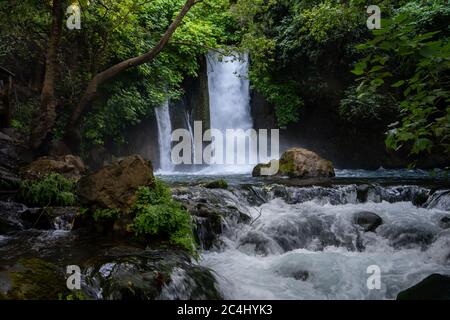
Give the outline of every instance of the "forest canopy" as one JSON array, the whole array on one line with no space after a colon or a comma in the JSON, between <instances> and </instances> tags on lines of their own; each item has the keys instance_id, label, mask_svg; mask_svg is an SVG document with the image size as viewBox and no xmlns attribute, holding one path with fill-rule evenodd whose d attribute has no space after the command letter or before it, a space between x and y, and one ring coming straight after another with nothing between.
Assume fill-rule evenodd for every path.
<instances>
[{"instance_id":1,"label":"forest canopy","mask_svg":"<svg viewBox=\"0 0 450 320\"><path fill-rule=\"evenodd\" d=\"M450 106L449 79L450 51L449 36L450 6L447 0L374 1L298 0L201 0L135 0L51 1L31 0L15 1L9 0L0 2L0 65L13 71L16 76L16 99L12 125L33 139L40 126L35 122L47 119L45 133L36 139L36 148L42 148L49 139L65 139L71 121L79 133L81 152L110 140L124 142L124 131L148 116L167 99L176 100L183 96L183 79L197 75L200 58L210 50L245 51L251 57L249 76L252 88L263 96L274 107L277 123L282 128L300 121L303 109L312 109L325 98L334 103L330 112L337 115L341 122L359 130L370 128L386 134L386 146L392 150L407 149L412 155L427 152L449 153L450 147ZM145 63L128 66L95 88L95 99L90 100L74 122L73 115L96 76L127 59L144 55L157 47L181 12L181 18L163 46ZM366 6L374 4L380 7L382 16L381 29L369 30L366 24L368 16ZM79 6L81 15L81 29L66 28L66 8L71 4ZM54 65L54 76L49 78L49 65Z\"/></svg>"}]
</instances>

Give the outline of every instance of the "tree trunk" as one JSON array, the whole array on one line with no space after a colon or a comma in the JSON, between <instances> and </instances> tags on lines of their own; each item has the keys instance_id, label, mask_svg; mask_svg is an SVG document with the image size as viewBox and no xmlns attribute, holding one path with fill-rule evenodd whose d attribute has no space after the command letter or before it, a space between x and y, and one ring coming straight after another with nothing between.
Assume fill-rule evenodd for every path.
<instances>
[{"instance_id":1,"label":"tree trunk","mask_svg":"<svg viewBox=\"0 0 450 320\"><path fill-rule=\"evenodd\" d=\"M56 100L54 94L54 87L58 64L57 57L61 35L63 15L62 4L63 0L53 0L52 13L52 23L46 55L45 72L44 80L41 92L40 107L34 118L30 140L31 148L36 151L42 148L44 143L49 140L49 136L54 126L56 118Z\"/></svg>"},{"instance_id":2,"label":"tree trunk","mask_svg":"<svg viewBox=\"0 0 450 320\"><path fill-rule=\"evenodd\" d=\"M158 55L165 46L188 11L199 1L191 0L187 0L178 15L165 32L157 44L149 51L142 55L125 60L95 75L88 85L80 101L72 113L66 128L65 138L64 139L68 146L74 151L78 151L80 140L80 136L78 128L83 115L90 106L92 101L96 96L99 85L109 80L129 68L138 66L151 61Z\"/></svg>"}]
</instances>

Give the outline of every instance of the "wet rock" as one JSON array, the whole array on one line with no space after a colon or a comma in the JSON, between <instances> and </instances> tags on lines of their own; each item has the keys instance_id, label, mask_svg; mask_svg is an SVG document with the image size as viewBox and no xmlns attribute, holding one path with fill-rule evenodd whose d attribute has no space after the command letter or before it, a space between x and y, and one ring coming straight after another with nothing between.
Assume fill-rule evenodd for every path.
<instances>
[{"instance_id":1,"label":"wet rock","mask_svg":"<svg viewBox=\"0 0 450 320\"><path fill-rule=\"evenodd\" d=\"M273 250L273 243L271 239L262 233L255 231L251 231L241 238L239 242L239 246L242 247L249 245L254 246L254 253L265 256L272 253L276 253L276 250Z\"/></svg>"},{"instance_id":2,"label":"wet rock","mask_svg":"<svg viewBox=\"0 0 450 320\"><path fill-rule=\"evenodd\" d=\"M19 188L21 180L19 176L15 173L15 171L2 166L0 166L0 191L16 190Z\"/></svg>"},{"instance_id":3,"label":"wet rock","mask_svg":"<svg viewBox=\"0 0 450 320\"><path fill-rule=\"evenodd\" d=\"M215 180L205 184L205 188L214 189L227 189L228 187L228 183L223 179L218 179L220 180Z\"/></svg>"},{"instance_id":4,"label":"wet rock","mask_svg":"<svg viewBox=\"0 0 450 320\"><path fill-rule=\"evenodd\" d=\"M309 279L310 275L308 271L298 271L293 274L293 278L297 280L305 281Z\"/></svg>"},{"instance_id":5,"label":"wet rock","mask_svg":"<svg viewBox=\"0 0 450 320\"><path fill-rule=\"evenodd\" d=\"M63 299L71 293L67 288L63 271L53 264L40 259L32 258L34 259L22 259L12 268L6 271L1 272L0 278L5 280L6 287L3 287L4 292L2 292L5 299L24 300L58 300Z\"/></svg>"},{"instance_id":6,"label":"wet rock","mask_svg":"<svg viewBox=\"0 0 450 320\"><path fill-rule=\"evenodd\" d=\"M362 227L365 232L375 232L375 231L383 222L382 218L376 214L371 212L366 211L362 211L354 214L354 223Z\"/></svg>"},{"instance_id":7,"label":"wet rock","mask_svg":"<svg viewBox=\"0 0 450 320\"><path fill-rule=\"evenodd\" d=\"M357 187L357 200L362 203L363 203L367 202L369 190L373 189L374 188L370 185L366 184L362 184Z\"/></svg>"},{"instance_id":8,"label":"wet rock","mask_svg":"<svg viewBox=\"0 0 450 320\"><path fill-rule=\"evenodd\" d=\"M20 214L28 208L22 204L11 202L0 201L0 234L5 234L9 232L23 229L22 223L20 219Z\"/></svg>"},{"instance_id":9,"label":"wet rock","mask_svg":"<svg viewBox=\"0 0 450 320\"><path fill-rule=\"evenodd\" d=\"M149 250L142 250L135 248L124 247L111 249L107 255L95 262L84 271L85 286L91 288L85 292L94 292L98 295L91 297L112 300L145 300L163 298L170 298L170 287L174 285L181 290L178 294L182 294L189 299L216 299L220 297L215 287L215 281L208 269L191 265L190 257L183 252L179 251ZM179 276L180 270L184 273L183 277Z\"/></svg>"},{"instance_id":10,"label":"wet rock","mask_svg":"<svg viewBox=\"0 0 450 320\"><path fill-rule=\"evenodd\" d=\"M250 223L251 217L245 213L241 212L240 209L232 202L237 201L229 191L221 189L209 189L202 187L192 187L188 188L182 187L173 188L175 199L181 202L184 208L193 216L194 224L194 234L202 249L209 249L215 246L218 242L219 235L226 231L228 222L235 223Z\"/></svg>"},{"instance_id":11,"label":"wet rock","mask_svg":"<svg viewBox=\"0 0 450 320\"><path fill-rule=\"evenodd\" d=\"M322 158L312 151L302 148L291 148L284 152L278 162L279 165L279 169L276 175L281 176L287 176L293 178L306 178L329 177L334 177L335 175L333 166L331 162ZM261 176L261 169L264 167L269 167L270 163L268 164L259 164L253 169L252 174L254 176Z\"/></svg>"},{"instance_id":12,"label":"wet rock","mask_svg":"<svg viewBox=\"0 0 450 320\"><path fill-rule=\"evenodd\" d=\"M152 167L150 162L146 161L139 155L132 155L110 165L104 167L98 171L84 177L79 181L78 194L81 200L84 205L102 208L112 208L126 209L133 203L135 192L139 186L146 186L151 184L154 180Z\"/></svg>"},{"instance_id":13,"label":"wet rock","mask_svg":"<svg viewBox=\"0 0 450 320\"><path fill-rule=\"evenodd\" d=\"M67 178L75 180L79 180L82 174L86 169L82 161L78 156L70 155L63 155L65 156L53 157L43 157L39 158L21 169L21 173L25 179L33 180L42 178L52 173L58 173L62 175Z\"/></svg>"},{"instance_id":14,"label":"wet rock","mask_svg":"<svg viewBox=\"0 0 450 320\"><path fill-rule=\"evenodd\" d=\"M433 193L425 204L426 208L431 209L438 209L448 211L450 211L450 190L441 190Z\"/></svg>"},{"instance_id":15,"label":"wet rock","mask_svg":"<svg viewBox=\"0 0 450 320\"><path fill-rule=\"evenodd\" d=\"M417 284L401 292L397 296L397 300L450 300L450 277L445 275L437 274L432 274Z\"/></svg>"},{"instance_id":16,"label":"wet rock","mask_svg":"<svg viewBox=\"0 0 450 320\"><path fill-rule=\"evenodd\" d=\"M450 227L450 216L446 216L442 218L441 219L439 224L441 228L445 229L449 229Z\"/></svg>"},{"instance_id":17,"label":"wet rock","mask_svg":"<svg viewBox=\"0 0 450 320\"><path fill-rule=\"evenodd\" d=\"M425 248L432 243L435 236L435 234L430 230L423 229L419 227L407 227L403 228L400 228L396 230L388 236L390 240L390 244L395 248L413 248L419 246Z\"/></svg>"},{"instance_id":18,"label":"wet rock","mask_svg":"<svg viewBox=\"0 0 450 320\"><path fill-rule=\"evenodd\" d=\"M20 216L21 219L25 228L31 228L47 230L53 229L62 230L70 230L72 226L72 222L79 210L77 207L49 207L47 208L29 208L21 213Z\"/></svg>"}]
</instances>

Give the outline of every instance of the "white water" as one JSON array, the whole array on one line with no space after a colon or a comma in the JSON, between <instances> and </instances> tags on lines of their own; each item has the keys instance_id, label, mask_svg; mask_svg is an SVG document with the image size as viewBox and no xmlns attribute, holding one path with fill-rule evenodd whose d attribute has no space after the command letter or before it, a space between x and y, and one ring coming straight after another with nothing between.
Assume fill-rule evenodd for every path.
<instances>
[{"instance_id":1,"label":"white water","mask_svg":"<svg viewBox=\"0 0 450 320\"><path fill-rule=\"evenodd\" d=\"M346 199L341 198L342 193L348 194L346 189L339 190L337 197L339 204L330 204L330 198L320 196L321 191L316 193L312 201L288 204L282 198L276 198L258 207L246 206L254 219L261 215L252 225L238 224L227 226L233 231L221 236L225 246L218 251L214 250L204 252L201 264L214 270L223 295L227 299L394 299L399 292L412 286L433 273L450 274L450 229L444 230L439 225L439 220L450 212L437 209L418 208L408 201L390 203L385 201L358 203L351 191ZM383 220L383 224L377 228L376 233L359 231L352 222L354 214L361 211L368 211L378 214ZM367 286L367 268L371 265L378 265L381 270L381 289L369 290ZM356 250L358 242L365 247L361 250ZM421 240L428 239L426 244Z\"/></svg>"},{"instance_id":2,"label":"white water","mask_svg":"<svg viewBox=\"0 0 450 320\"><path fill-rule=\"evenodd\" d=\"M171 160L171 139L172 129L170 116L169 109L169 103L167 100L162 106L155 108L155 115L157 120L158 134L158 142L160 157L160 168L159 173L164 173L173 172L174 166Z\"/></svg>"},{"instance_id":3,"label":"white water","mask_svg":"<svg viewBox=\"0 0 450 320\"><path fill-rule=\"evenodd\" d=\"M207 67L209 92L211 128L220 130L224 137L227 129L241 129L245 131L253 128L253 123L250 112L250 102L248 72L248 57L246 53L239 56L225 56L220 59L218 53L210 52L207 57L208 63ZM237 164L238 158L246 155L236 154L236 150L226 150L226 141L224 138L223 151L223 159L216 159L218 162L225 163L226 156L231 156L236 164L220 165L212 165L202 171L202 173L209 174L213 173L222 174L227 174L246 173L251 172L253 166L248 164L248 156L243 162L247 164ZM215 149L217 157L218 146L214 145L213 149ZM243 132L240 137L245 136Z\"/></svg>"}]
</instances>

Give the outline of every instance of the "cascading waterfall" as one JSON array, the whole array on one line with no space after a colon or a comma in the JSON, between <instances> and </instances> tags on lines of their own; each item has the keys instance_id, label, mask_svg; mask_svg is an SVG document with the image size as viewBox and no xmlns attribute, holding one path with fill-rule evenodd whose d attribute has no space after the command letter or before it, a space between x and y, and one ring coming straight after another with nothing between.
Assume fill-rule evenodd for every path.
<instances>
[{"instance_id":1,"label":"cascading waterfall","mask_svg":"<svg viewBox=\"0 0 450 320\"><path fill-rule=\"evenodd\" d=\"M238 135L238 139L244 135L244 131L253 128L253 123L250 112L249 80L247 79L248 69L248 54L236 54L232 56L222 56L215 52L208 53L208 79L210 106L210 110L211 128L219 130L225 138L226 129L239 129L243 130ZM248 172L252 169L250 165L233 165L213 165L205 171L212 173L239 173ZM216 161L224 163L227 156L237 160L237 156L243 156L235 154L236 150L226 150L226 141L224 138L223 145L223 159L213 159L213 163L218 163ZM213 141L213 148L217 157L219 145L215 145Z\"/></svg>"},{"instance_id":2,"label":"cascading waterfall","mask_svg":"<svg viewBox=\"0 0 450 320\"><path fill-rule=\"evenodd\" d=\"M169 103L167 100L162 106L155 108L155 113L157 121L158 133L158 142L160 157L160 172L173 172L174 166L171 160L171 140L172 128L169 110Z\"/></svg>"}]
</instances>

